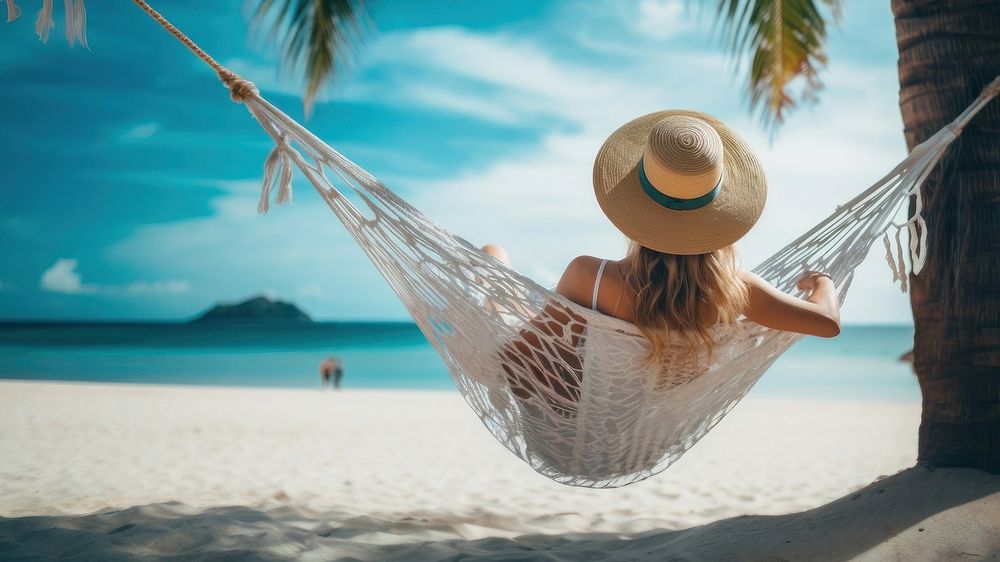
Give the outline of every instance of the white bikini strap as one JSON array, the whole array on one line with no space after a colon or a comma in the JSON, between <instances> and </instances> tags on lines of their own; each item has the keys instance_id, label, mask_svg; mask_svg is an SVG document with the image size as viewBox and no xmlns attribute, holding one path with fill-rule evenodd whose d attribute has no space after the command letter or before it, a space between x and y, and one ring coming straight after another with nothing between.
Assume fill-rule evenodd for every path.
<instances>
[{"instance_id":1,"label":"white bikini strap","mask_svg":"<svg viewBox=\"0 0 1000 562\"><path fill-rule=\"evenodd\" d=\"M599 288L604 271L608 261L607 259L603 259L599 267L595 281L594 286L592 301L592 310L597 311L598 303Z\"/></svg>"}]
</instances>

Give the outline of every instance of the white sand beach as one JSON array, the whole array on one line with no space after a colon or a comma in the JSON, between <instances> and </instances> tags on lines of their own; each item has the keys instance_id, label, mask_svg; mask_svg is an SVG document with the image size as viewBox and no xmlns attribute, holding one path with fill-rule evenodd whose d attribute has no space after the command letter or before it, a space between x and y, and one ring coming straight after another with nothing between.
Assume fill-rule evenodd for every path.
<instances>
[{"instance_id":1,"label":"white sand beach","mask_svg":"<svg viewBox=\"0 0 1000 562\"><path fill-rule=\"evenodd\" d=\"M963 552L1000 560L1000 477L973 470L932 470L914 466L920 406L896 403L752 399L743 402L675 466L641 483L613 490L572 489L543 478L496 443L456 393L253 389L0 381L0 517L0 559L44 559L86 551L88 558L262 559L440 560L449 559L660 560L767 559L953 559Z\"/></svg>"}]
</instances>

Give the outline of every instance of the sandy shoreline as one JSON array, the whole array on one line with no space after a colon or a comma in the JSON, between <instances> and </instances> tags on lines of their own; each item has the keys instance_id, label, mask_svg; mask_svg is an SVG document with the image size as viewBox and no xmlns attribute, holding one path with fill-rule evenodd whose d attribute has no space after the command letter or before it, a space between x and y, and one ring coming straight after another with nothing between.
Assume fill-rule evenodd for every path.
<instances>
[{"instance_id":1,"label":"sandy shoreline","mask_svg":"<svg viewBox=\"0 0 1000 562\"><path fill-rule=\"evenodd\" d=\"M880 477L913 466L920 406L894 403L753 399L742 402L715 430L669 470L642 483L615 490L571 489L538 475L493 440L456 393L364 391L326 392L317 391L0 381L0 452L0 516L8 517L0 536L19 545L9 522L41 524L57 529L66 521L96 521L88 518L37 519L26 516L82 514L142 506L113 515L148 522L162 519L216 521L218 533L243 522L228 509L298 528L356 529L347 545L508 538L539 534L561 535L611 533L615 537L637 533L664 533L746 514L775 515L810 510L861 488ZM987 506L996 509L1000 495L985 493ZM984 474L986 491L999 480Z\"/></svg>"}]
</instances>

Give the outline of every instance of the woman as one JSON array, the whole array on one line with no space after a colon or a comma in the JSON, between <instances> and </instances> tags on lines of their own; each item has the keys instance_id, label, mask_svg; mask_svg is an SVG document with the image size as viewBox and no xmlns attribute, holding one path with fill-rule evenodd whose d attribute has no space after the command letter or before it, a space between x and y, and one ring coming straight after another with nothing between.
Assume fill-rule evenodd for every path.
<instances>
[{"instance_id":1,"label":"woman","mask_svg":"<svg viewBox=\"0 0 1000 562\"><path fill-rule=\"evenodd\" d=\"M500 348L499 374L515 399L511 404L491 395L501 409L517 408L514 443L537 470L548 471L568 481L613 482L651 471L676 458L731 407L731 395L719 390L727 385L745 386L745 373L761 372L761 359L752 353L757 345L770 345L762 331L741 322L742 318L779 330L830 337L839 333L838 303L833 281L822 273L806 272L798 282L799 288L810 294L803 300L780 292L755 275L740 270L734 245L758 220L766 199L766 178L757 157L737 134L709 115L688 111L665 111L642 116L617 129L602 146L594 166L594 188L601 210L630 241L629 253L619 262L581 255L566 267L556 291L571 302L634 324L645 337L638 337L625 325L587 314L564 302L551 301ZM488 246L483 250L506 263L506 252L498 246Z\"/></svg>"},{"instance_id":2,"label":"woman","mask_svg":"<svg viewBox=\"0 0 1000 562\"><path fill-rule=\"evenodd\" d=\"M833 281L823 273L805 272L797 286L810 294L803 300L779 291L757 276L740 269L733 244L747 233L761 214L766 197L766 179L760 163L746 142L717 119L699 112L672 110L644 115L622 126L607 139L597 156L594 171L595 194L605 215L631 240L629 252L623 260L613 261L587 256L576 257L566 268L555 291L574 302L636 325L650 341L652 357L679 343L691 346L704 345L711 349L713 329L735 325L741 316L766 327L824 337L835 337L840 330L838 301ZM506 263L506 251L492 244L483 250Z\"/></svg>"}]
</instances>

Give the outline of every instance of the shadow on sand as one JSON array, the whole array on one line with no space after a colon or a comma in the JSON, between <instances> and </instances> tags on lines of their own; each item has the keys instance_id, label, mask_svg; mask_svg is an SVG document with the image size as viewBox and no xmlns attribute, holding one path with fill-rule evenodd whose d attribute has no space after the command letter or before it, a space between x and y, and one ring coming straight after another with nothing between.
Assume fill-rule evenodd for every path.
<instances>
[{"instance_id":1,"label":"shadow on sand","mask_svg":"<svg viewBox=\"0 0 1000 562\"><path fill-rule=\"evenodd\" d=\"M1000 476L964 469L936 469L918 465L816 509L780 516L741 516L679 531L656 530L627 536L608 534L525 535L514 538L458 539L454 528L461 523L443 513L433 524L424 519L383 520L367 517L312 516L287 507L263 511L244 507L226 507L197 511L177 503L157 504L83 516L0 518L0 560L299 560L568 560L770 560L1000 560Z\"/></svg>"}]
</instances>

